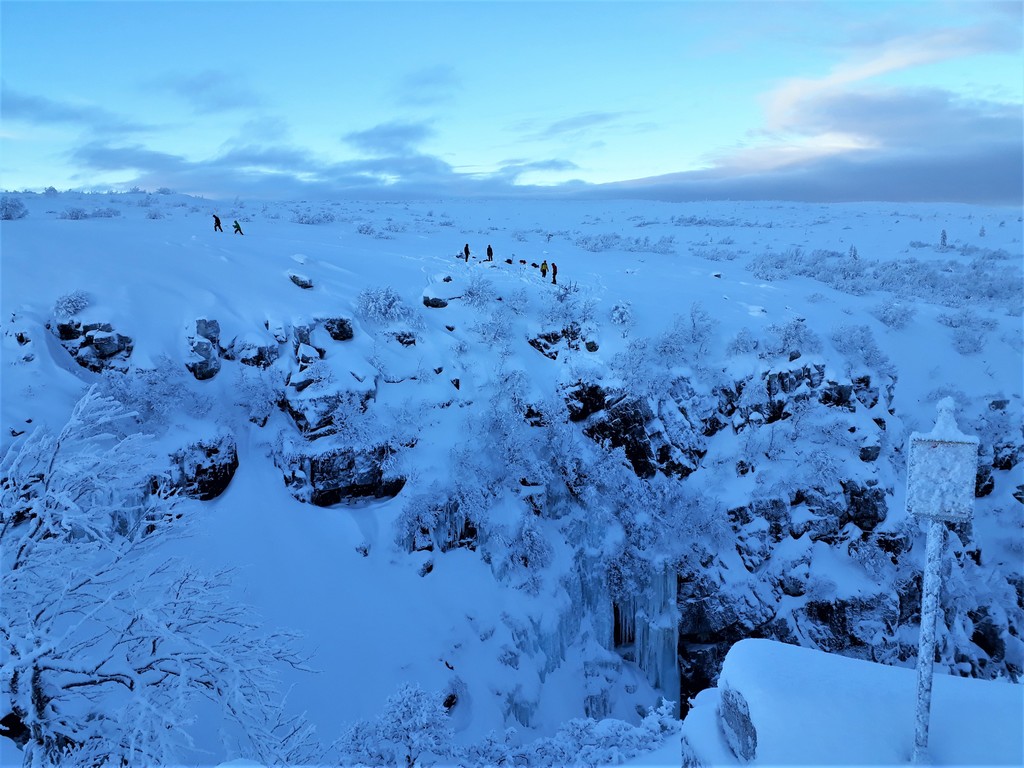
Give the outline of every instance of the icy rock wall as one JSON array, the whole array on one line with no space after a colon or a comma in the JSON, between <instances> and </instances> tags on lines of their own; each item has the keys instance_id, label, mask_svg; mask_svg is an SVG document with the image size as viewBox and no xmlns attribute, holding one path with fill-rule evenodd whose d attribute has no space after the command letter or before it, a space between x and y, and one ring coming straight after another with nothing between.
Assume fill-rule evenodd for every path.
<instances>
[{"instance_id":1,"label":"icy rock wall","mask_svg":"<svg viewBox=\"0 0 1024 768\"><path fill-rule=\"evenodd\" d=\"M679 703L680 681L677 651L678 644L677 577L676 570L668 563L660 563L655 566L648 593L642 597L635 618L635 631L636 661L652 685L661 690L665 697Z\"/></svg>"}]
</instances>

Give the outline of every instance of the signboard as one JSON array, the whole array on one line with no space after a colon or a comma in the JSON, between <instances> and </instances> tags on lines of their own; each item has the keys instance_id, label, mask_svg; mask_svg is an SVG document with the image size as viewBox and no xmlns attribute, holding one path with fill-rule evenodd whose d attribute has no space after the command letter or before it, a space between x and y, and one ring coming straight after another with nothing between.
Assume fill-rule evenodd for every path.
<instances>
[{"instance_id":1,"label":"signboard","mask_svg":"<svg viewBox=\"0 0 1024 768\"><path fill-rule=\"evenodd\" d=\"M961 434L952 420L951 407L943 408L945 401L939 404L940 417L934 430L927 434L912 433L910 440L907 475L907 511L921 518L959 522L969 521L972 517L977 469L978 438Z\"/></svg>"}]
</instances>

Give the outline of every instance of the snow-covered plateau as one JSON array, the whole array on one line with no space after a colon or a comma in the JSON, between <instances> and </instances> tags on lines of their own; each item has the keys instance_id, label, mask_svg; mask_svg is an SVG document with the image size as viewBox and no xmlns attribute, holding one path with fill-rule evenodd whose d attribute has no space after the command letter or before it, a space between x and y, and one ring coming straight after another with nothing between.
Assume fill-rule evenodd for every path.
<instances>
[{"instance_id":1,"label":"snow-covered plateau","mask_svg":"<svg viewBox=\"0 0 1024 768\"><path fill-rule=\"evenodd\" d=\"M1022 226L1020 209L943 204L678 203L523 199L380 202L215 201L170 193L6 193L2 202L2 411L0 415L0 645L0 764L258 764L523 766L833 763L874 764L910 760L913 696L926 528L906 511L909 436L932 431L938 402L951 397L956 428L979 439L972 521L948 524L937 635L933 761L1019 763L1024 655L1024 435L1022 431ZM971 721L999 728L1002 739L974 751L944 730L950 700L969 701ZM964 738L986 739L984 727L962 727Z\"/></svg>"}]
</instances>

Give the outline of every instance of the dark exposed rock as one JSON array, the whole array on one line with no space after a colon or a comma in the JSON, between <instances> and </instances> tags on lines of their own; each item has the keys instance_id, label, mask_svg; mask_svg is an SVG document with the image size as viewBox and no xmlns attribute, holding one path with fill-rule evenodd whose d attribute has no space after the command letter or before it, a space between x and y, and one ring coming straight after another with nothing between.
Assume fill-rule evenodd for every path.
<instances>
[{"instance_id":1,"label":"dark exposed rock","mask_svg":"<svg viewBox=\"0 0 1024 768\"><path fill-rule=\"evenodd\" d=\"M851 481L842 484L847 503L846 518L864 531L872 531L877 525L885 520L887 515L887 507L884 489L876 486L866 485L862 486L857 483Z\"/></svg>"},{"instance_id":2,"label":"dark exposed rock","mask_svg":"<svg viewBox=\"0 0 1024 768\"><path fill-rule=\"evenodd\" d=\"M852 384L857 401L867 409L871 409L878 403L879 397L879 390L877 386L872 386L871 378L868 376L863 376L852 379Z\"/></svg>"},{"instance_id":3,"label":"dark exposed rock","mask_svg":"<svg viewBox=\"0 0 1024 768\"><path fill-rule=\"evenodd\" d=\"M447 300L435 297L431 297L423 296L423 305L430 308L444 308L448 306L448 302Z\"/></svg>"},{"instance_id":4,"label":"dark exposed rock","mask_svg":"<svg viewBox=\"0 0 1024 768\"><path fill-rule=\"evenodd\" d=\"M382 445L368 451L356 451L352 449L329 449L320 453L296 457L294 461L302 467L302 474L293 473L286 476L286 483L294 495L317 506L329 506L343 502L348 499L368 497L389 498L398 495L405 483L405 478L385 479L383 475L383 463L393 451L388 445Z\"/></svg>"},{"instance_id":5,"label":"dark exposed rock","mask_svg":"<svg viewBox=\"0 0 1024 768\"><path fill-rule=\"evenodd\" d=\"M184 495L204 501L212 500L220 495L228 486L238 466L237 448L234 438L229 435L221 435L215 439L199 441L180 451L175 452L171 457L176 473L175 486L181 489Z\"/></svg>"},{"instance_id":6,"label":"dark exposed rock","mask_svg":"<svg viewBox=\"0 0 1024 768\"><path fill-rule=\"evenodd\" d=\"M236 338L223 352L223 357L228 360L237 360L244 364L263 369L270 367L280 357L280 349L277 343L260 343L245 339Z\"/></svg>"},{"instance_id":7,"label":"dark exposed rock","mask_svg":"<svg viewBox=\"0 0 1024 768\"><path fill-rule=\"evenodd\" d=\"M854 389L853 385L843 384L833 381L829 381L828 386L821 391L818 398L820 403L827 406L840 407L853 413L856 409L853 399Z\"/></svg>"},{"instance_id":8,"label":"dark exposed rock","mask_svg":"<svg viewBox=\"0 0 1024 768\"><path fill-rule=\"evenodd\" d=\"M578 383L566 393L566 400L569 412L570 421L579 422L600 411L606 407L606 398L605 391L599 385Z\"/></svg>"},{"instance_id":9,"label":"dark exposed rock","mask_svg":"<svg viewBox=\"0 0 1024 768\"><path fill-rule=\"evenodd\" d=\"M757 733L750 716L749 707L742 694L728 687L722 687L720 695L720 702L718 710L720 728L727 744L732 753L744 763L748 762L756 756L757 744Z\"/></svg>"},{"instance_id":10,"label":"dark exposed rock","mask_svg":"<svg viewBox=\"0 0 1024 768\"><path fill-rule=\"evenodd\" d=\"M974 494L976 498L980 498L990 495L995 487L995 482L992 471L991 466L980 465L977 469Z\"/></svg>"},{"instance_id":11,"label":"dark exposed rock","mask_svg":"<svg viewBox=\"0 0 1024 768\"><path fill-rule=\"evenodd\" d=\"M60 322L56 323L56 334L59 340L66 341L77 339L82 336L81 322L73 320L65 322Z\"/></svg>"},{"instance_id":12,"label":"dark exposed rock","mask_svg":"<svg viewBox=\"0 0 1024 768\"><path fill-rule=\"evenodd\" d=\"M599 443L611 448L622 447L637 476L643 478L651 478L657 470L657 462L645 426L654 417L646 403L637 399L622 398L607 405L606 414L583 429L584 434Z\"/></svg>"},{"instance_id":13,"label":"dark exposed rock","mask_svg":"<svg viewBox=\"0 0 1024 768\"><path fill-rule=\"evenodd\" d=\"M879 593L865 597L837 598L826 600L810 600L801 608L794 611L794 618L803 635L813 642L815 646L828 652L844 652L849 655L871 658L872 651L877 649L877 636L880 625L893 630L899 621L900 607L897 597L888 593Z\"/></svg>"},{"instance_id":14,"label":"dark exposed rock","mask_svg":"<svg viewBox=\"0 0 1024 768\"><path fill-rule=\"evenodd\" d=\"M596 341L590 340L585 341L585 347L587 351L592 353L598 351L599 347Z\"/></svg>"},{"instance_id":15,"label":"dark exposed rock","mask_svg":"<svg viewBox=\"0 0 1024 768\"><path fill-rule=\"evenodd\" d=\"M974 626L971 642L986 653L991 661L1000 662L1005 658L1006 645L1003 635L1004 627L999 626L987 607L983 606L976 610L967 612Z\"/></svg>"},{"instance_id":16,"label":"dark exposed rock","mask_svg":"<svg viewBox=\"0 0 1024 768\"><path fill-rule=\"evenodd\" d=\"M1012 469L1020 462L1021 448L1011 443L998 443L993 446L993 458L991 466L995 469L1007 471Z\"/></svg>"},{"instance_id":17,"label":"dark exposed rock","mask_svg":"<svg viewBox=\"0 0 1024 768\"><path fill-rule=\"evenodd\" d=\"M323 321L324 327L332 339L336 341L344 341L351 340L354 335L353 328L351 320L344 318L328 318Z\"/></svg>"},{"instance_id":18,"label":"dark exposed rock","mask_svg":"<svg viewBox=\"0 0 1024 768\"><path fill-rule=\"evenodd\" d=\"M219 372L221 365L216 349L210 340L202 337L198 337L190 341L193 359L186 363L186 367L193 375L199 381L211 379Z\"/></svg>"},{"instance_id":19,"label":"dark exposed rock","mask_svg":"<svg viewBox=\"0 0 1024 768\"><path fill-rule=\"evenodd\" d=\"M215 320L197 319L195 335L189 337L192 359L186 363L186 368L194 375L197 380L207 380L213 378L221 368L219 343L220 335L219 323Z\"/></svg>"},{"instance_id":20,"label":"dark exposed rock","mask_svg":"<svg viewBox=\"0 0 1024 768\"><path fill-rule=\"evenodd\" d=\"M402 345L407 347L416 345L416 337L411 332L405 331L394 333L394 338Z\"/></svg>"},{"instance_id":21,"label":"dark exposed rock","mask_svg":"<svg viewBox=\"0 0 1024 768\"><path fill-rule=\"evenodd\" d=\"M196 320L196 336L202 337L209 340L215 347L219 346L221 329L220 331L219 321L202 318Z\"/></svg>"},{"instance_id":22,"label":"dark exposed rock","mask_svg":"<svg viewBox=\"0 0 1024 768\"><path fill-rule=\"evenodd\" d=\"M865 445L860 448L859 457L862 462L873 462L877 460L881 452L881 445Z\"/></svg>"},{"instance_id":23,"label":"dark exposed rock","mask_svg":"<svg viewBox=\"0 0 1024 768\"><path fill-rule=\"evenodd\" d=\"M62 345L76 361L81 366L95 372L106 370L127 371L128 361L132 353L134 344L133 339L114 331L110 323L91 323L83 325L73 320L66 323L58 323L54 326L47 326L60 341Z\"/></svg>"},{"instance_id":24,"label":"dark exposed rock","mask_svg":"<svg viewBox=\"0 0 1024 768\"><path fill-rule=\"evenodd\" d=\"M539 334L536 338L529 339L528 343L548 358L553 360L557 359L559 352L555 347L562 340L562 333L558 331L554 331L549 333Z\"/></svg>"},{"instance_id":25,"label":"dark exposed rock","mask_svg":"<svg viewBox=\"0 0 1024 768\"><path fill-rule=\"evenodd\" d=\"M1018 485L1012 494L1014 499L1015 499L1022 504L1024 504L1024 485Z\"/></svg>"},{"instance_id":26,"label":"dark exposed rock","mask_svg":"<svg viewBox=\"0 0 1024 768\"><path fill-rule=\"evenodd\" d=\"M313 281L309 278L295 273L289 273L289 279L297 286L305 290L312 289L314 285Z\"/></svg>"}]
</instances>

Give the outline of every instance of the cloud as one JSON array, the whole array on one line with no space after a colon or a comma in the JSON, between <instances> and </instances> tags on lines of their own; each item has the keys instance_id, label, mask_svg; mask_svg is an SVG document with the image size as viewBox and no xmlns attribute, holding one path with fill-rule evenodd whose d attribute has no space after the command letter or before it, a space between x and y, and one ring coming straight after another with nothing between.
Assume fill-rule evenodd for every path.
<instances>
[{"instance_id":1,"label":"cloud","mask_svg":"<svg viewBox=\"0 0 1024 768\"><path fill-rule=\"evenodd\" d=\"M413 153L416 146L435 133L427 123L390 122L362 131L349 133L341 138L359 150L377 155Z\"/></svg>"},{"instance_id":2,"label":"cloud","mask_svg":"<svg viewBox=\"0 0 1024 768\"><path fill-rule=\"evenodd\" d=\"M1019 29L1011 35L1005 26L982 25L963 28L949 28L896 37L859 46L855 58L836 67L828 74L819 78L790 78L766 96L766 130L781 131L792 129L798 123L799 106L804 102L840 93L866 81L888 74L929 64L980 54L996 52L1014 52L1020 49Z\"/></svg>"},{"instance_id":3,"label":"cloud","mask_svg":"<svg viewBox=\"0 0 1024 768\"><path fill-rule=\"evenodd\" d=\"M536 121L523 121L512 127L513 131L524 136L529 141L554 139L563 137L576 138L596 128L610 125L622 119L628 113L618 112L586 112L539 126Z\"/></svg>"},{"instance_id":4,"label":"cloud","mask_svg":"<svg viewBox=\"0 0 1024 768\"><path fill-rule=\"evenodd\" d=\"M10 87L4 82L2 89L3 116L5 120L19 120L41 125L65 124L105 133L130 133L148 130L150 126L130 120L107 110L91 105L82 105L24 93Z\"/></svg>"},{"instance_id":5,"label":"cloud","mask_svg":"<svg viewBox=\"0 0 1024 768\"><path fill-rule=\"evenodd\" d=\"M395 98L402 106L435 106L451 102L463 84L452 65L434 65L411 72L402 78L395 90Z\"/></svg>"},{"instance_id":6,"label":"cloud","mask_svg":"<svg viewBox=\"0 0 1024 768\"><path fill-rule=\"evenodd\" d=\"M499 170L492 175L496 178L503 179L510 183L514 183L525 174L538 171L553 171L558 172L579 170L579 166L571 161L559 159L553 159L537 161L530 161L519 159L511 159L501 163Z\"/></svg>"},{"instance_id":7,"label":"cloud","mask_svg":"<svg viewBox=\"0 0 1024 768\"><path fill-rule=\"evenodd\" d=\"M156 169L166 172L176 172L189 164L180 156L150 150L140 145L114 147L103 141L93 141L76 148L71 154L71 161L94 170L107 171L120 171L140 169L151 170Z\"/></svg>"},{"instance_id":8,"label":"cloud","mask_svg":"<svg viewBox=\"0 0 1024 768\"><path fill-rule=\"evenodd\" d=\"M196 113L205 114L260 108L264 101L238 78L221 71L208 70L191 75L166 75L152 82L153 86L169 91L189 103Z\"/></svg>"},{"instance_id":9,"label":"cloud","mask_svg":"<svg viewBox=\"0 0 1024 768\"><path fill-rule=\"evenodd\" d=\"M736 168L716 168L602 185L591 189L589 193L604 196L625 196L678 201L717 199L748 200L786 200L810 202L951 202L1020 206L1024 200L1024 150L1019 140L1010 139L981 145L965 145L954 150L867 150L809 158L797 163L773 167L763 171L743 172Z\"/></svg>"}]
</instances>

